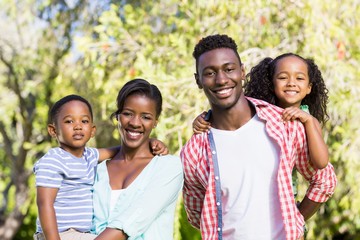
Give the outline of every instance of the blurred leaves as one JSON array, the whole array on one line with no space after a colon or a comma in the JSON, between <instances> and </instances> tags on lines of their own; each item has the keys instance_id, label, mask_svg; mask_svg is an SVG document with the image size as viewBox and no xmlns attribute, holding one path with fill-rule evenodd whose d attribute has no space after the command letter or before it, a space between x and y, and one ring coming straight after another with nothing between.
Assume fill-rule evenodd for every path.
<instances>
[{"instance_id":1,"label":"blurred leaves","mask_svg":"<svg viewBox=\"0 0 360 240\"><path fill-rule=\"evenodd\" d=\"M360 73L360 32L359 1L284 0L204 1L171 0L143 1L41 1L9 2L2 0L0 4L3 20L0 24L3 33L0 37L0 55L4 59L0 63L0 113L4 131L11 137L10 155L5 152L5 136L0 134L0 178L0 193L10 181L13 170L11 155L16 156L22 147L28 151L24 165L28 172L39 156L56 143L51 142L46 132L47 112L53 102L64 95L75 92L85 97L93 104L97 131L96 137L88 145L100 147L119 144L119 137L117 131L109 117L114 110L117 93L126 81L138 77L145 78L159 87L164 97L163 110L160 122L153 135L166 143L173 154L178 154L181 147L192 134L191 125L193 119L209 107L204 94L197 88L193 75L195 68L191 54L196 43L204 36L216 33L228 34L238 43L239 51L247 71L265 56L274 57L285 52L294 52L314 59L321 69L330 94L329 111L330 119L324 127L324 136L328 144L332 162L337 172L339 183L334 195L309 222L308 239L356 239L360 231L360 192L356 186L360 173L360 134L358 119L360 115L360 84L358 80ZM183 211L179 205L176 239L201 239L186 223ZM24 227L19 232L18 239L26 239L33 231L36 209L33 202L24 223ZM22 133L28 128L24 116L35 114L31 123L31 135L26 141L22 141ZM30 198L34 199L34 184L31 178L25 181L30 190ZM17 192L13 188L10 199L15 199ZM14 205L7 205L7 214L13 210ZM305 184L299 190L305 191ZM66 3L74 2L75 6Z\"/></svg>"}]
</instances>

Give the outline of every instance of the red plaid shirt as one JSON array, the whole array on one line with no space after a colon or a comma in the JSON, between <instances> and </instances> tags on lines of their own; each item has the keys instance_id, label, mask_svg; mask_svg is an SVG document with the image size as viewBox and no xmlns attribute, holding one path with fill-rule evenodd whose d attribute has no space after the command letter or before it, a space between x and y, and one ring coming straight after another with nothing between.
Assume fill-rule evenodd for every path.
<instances>
[{"instance_id":1,"label":"red plaid shirt","mask_svg":"<svg viewBox=\"0 0 360 240\"><path fill-rule=\"evenodd\" d=\"M257 99L247 98L255 107L259 118L265 120L267 133L279 144L281 150L280 155L280 160L277 178L281 209L286 235L286 239L290 240L297 239L303 235L304 218L298 210L294 198L292 183L292 171L294 167L300 172L309 183L309 186L306 194L309 199L316 202L325 202L333 194L336 184L336 178L333 166L329 163L327 167L321 170L314 170L308 160L308 153L306 137L304 128L302 122L294 121L283 122L281 116L283 109ZM222 235L221 196L218 195L221 193L220 184L220 180L216 173L218 173L218 168L216 152L212 150L213 139L209 140L207 132L202 134L193 135L183 148L181 152L181 157L184 169L185 178L183 192L184 202L189 222L196 228L201 229L202 239L207 240L222 240Z\"/></svg>"}]
</instances>

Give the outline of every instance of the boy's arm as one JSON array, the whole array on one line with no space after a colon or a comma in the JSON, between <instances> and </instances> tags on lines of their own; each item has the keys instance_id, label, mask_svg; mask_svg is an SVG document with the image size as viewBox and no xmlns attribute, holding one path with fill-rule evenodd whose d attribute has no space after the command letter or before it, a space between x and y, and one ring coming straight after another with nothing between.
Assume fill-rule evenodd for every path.
<instances>
[{"instance_id":1,"label":"boy's arm","mask_svg":"<svg viewBox=\"0 0 360 240\"><path fill-rule=\"evenodd\" d=\"M46 240L60 240L55 212L54 206L54 202L57 195L58 189L56 188L41 187L37 187L37 202L39 218L42 230Z\"/></svg>"},{"instance_id":2,"label":"boy's arm","mask_svg":"<svg viewBox=\"0 0 360 240\"><path fill-rule=\"evenodd\" d=\"M155 139L151 138L153 139L150 139L150 147L154 155L166 155L169 153L168 149L164 143L159 140ZM99 155L99 163L103 161L104 160L109 159L113 157L120 151L121 147L122 146L113 146L115 147L104 148L100 148L98 149Z\"/></svg>"},{"instance_id":3,"label":"boy's arm","mask_svg":"<svg viewBox=\"0 0 360 240\"><path fill-rule=\"evenodd\" d=\"M122 146L113 146L115 147L104 148L100 148L98 149L99 155L99 163L103 161L104 160L112 158L114 156L120 151L121 147Z\"/></svg>"},{"instance_id":4,"label":"boy's arm","mask_svg":"<svg viewBox=\"0 0 360 240\"><path fill-rule=\"evenodd\" d=\"M165 155L169 154L168 148L167 147L163 142L159 140L154 138L150 138L150 148L152 152L153 155Z\"/></svg>"}]
</instances>

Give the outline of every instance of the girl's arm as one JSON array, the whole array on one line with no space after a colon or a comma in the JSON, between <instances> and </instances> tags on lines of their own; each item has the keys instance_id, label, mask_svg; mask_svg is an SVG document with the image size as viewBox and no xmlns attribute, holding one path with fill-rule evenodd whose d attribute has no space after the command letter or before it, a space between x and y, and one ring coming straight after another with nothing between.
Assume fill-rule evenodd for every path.
<instances>
[{"instance_id":1,"label":"girl's arm","mask_svg":"<svg viewBox=\"0 0 360 240\"><path fill-rule=\"evenodd\" d=\"M318 120L309 114L296 107L289 107L284 110L283 115L283 120L287 121L291 120L291 121L296 119L300 120L303 124L305 128L308 145L310 160L313 166L317 169L321 169L325 168L328 164L329 160L328 151L327 145L326 145L322 136L320 124L319 124Z\"/></svg>"},{"instance_id":2,"label":"girl's arm","mask_svg":"<svg viewBox=\"0 0 360 240\"><path fill-rule=\"evenodd\" d=\"M41 187L37 187L37 199L38 213L41 226L44 235L46 240L60 240L60 237L58 231L57 223L54 206L54 202L57 195L58 189L56 188Z\"/></svg>"}]
</instances>

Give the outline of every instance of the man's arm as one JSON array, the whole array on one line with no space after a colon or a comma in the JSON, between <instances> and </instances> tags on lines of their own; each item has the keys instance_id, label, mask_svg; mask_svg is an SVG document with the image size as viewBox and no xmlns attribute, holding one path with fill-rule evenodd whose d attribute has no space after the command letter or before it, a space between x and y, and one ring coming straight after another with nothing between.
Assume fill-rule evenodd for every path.
<instances>
[{"instance_id":1,"label":"man's arm","mask_svg":"<svg viewBox=\"0 0 360 240\"><path fill-rule=\"evenodd\" d=\"M323 203L318 203L310 200L309 198L305 196L301 203L299 204L298 208L300 212L303 216L305 221L306 221L314 215L318 210L322 204Z\"/></svg>"},{"instance_id":2,"label":"man's arm","mask_svg":"<svg viewBox=\"0 0 360 240\"><path fill-rule=\"evenodd\" d=\"M188 218L189 223L196 228L200 229L201 214L206 190L200 182L196 173L197 165L200 160L199 153L201 135L193 136L186 144L182 149L180 155L184 171L184 176L183 199L185 208Z\"/></svg>"}]
</instances>

